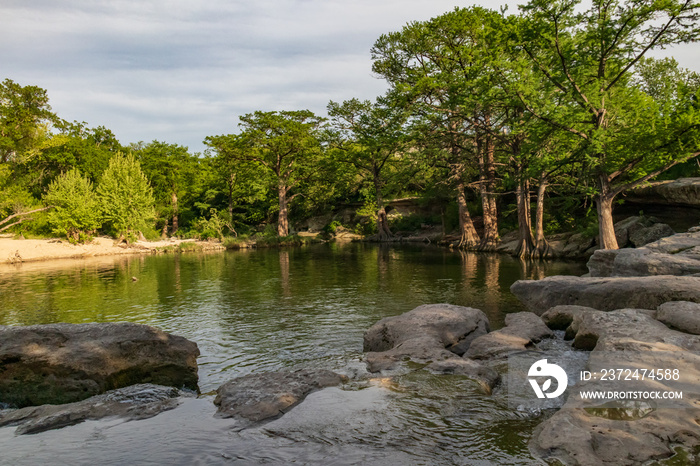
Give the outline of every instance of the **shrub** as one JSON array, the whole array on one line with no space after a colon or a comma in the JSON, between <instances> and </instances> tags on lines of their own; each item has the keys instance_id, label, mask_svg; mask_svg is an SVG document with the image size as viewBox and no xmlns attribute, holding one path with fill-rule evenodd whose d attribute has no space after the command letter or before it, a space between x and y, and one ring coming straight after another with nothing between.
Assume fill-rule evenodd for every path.
<instances>
[{"instance_id":1,"label":"shrub","mask_svg":"<svg viewBox=\"0 0 700 466\"><path fill-rule=\"evenodd\" d=\"M91 181L80 174L78 170L74 169L62 174L50 184L48 191L44 198L44 202L54 207L48 212L48 222L54 234L65 235L71 243L80 243L91 240L91 234L101 226L101 220L100 203L95 195Z\"/></svg>"},{"instance_id":2,"label":"shrub","mask_svg":"<svg viewBox=\"0 0 700 466\"><path fill-rule=\"evenodd\" d=\"M152 227L151 223L155 217L153 192L146 177L132 154L125 156L119 154L110 159L109 164L103 175L97 190L103 216L108 228L115 236L124 237L128 243L135 240L138 232Z\"/></svg>"}]
</instances>

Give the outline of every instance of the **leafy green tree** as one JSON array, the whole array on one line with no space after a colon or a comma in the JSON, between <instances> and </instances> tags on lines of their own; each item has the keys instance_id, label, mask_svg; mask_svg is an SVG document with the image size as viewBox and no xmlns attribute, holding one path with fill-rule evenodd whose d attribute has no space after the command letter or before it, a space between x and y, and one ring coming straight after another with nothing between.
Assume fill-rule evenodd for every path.
<instances>
[{"instance_id":1,"label":"leafy green tree","mask_svg":"<svg viewBox=\"0 0 700 466\"><path fill-rule=\"evenodd\" d=\"M38 141L45 133L49 124L58 120L51 110L48 96L45 90L36 86L22 86L9 79L5 79L0 85L0 163L15 162L21 162L24 158L36 145Z\"/></svg>"},{"instance_id":2,"label":"leafy green tree","mask_svg":"<svg viewBox=\"0 0 700 466\"><path fill-rule=\"evenodd\" d=\"M100 202L94 192L92 182L81 174L77 169L73 169L61 175L50 184L48 191L44 198L44 202L52 207L48 215L48 221L52 228L53 234L64 235L73 243L89 241L91 234L101 226Z\"/></svg>"},{"instance_id":3,"label":"leafy green tree","mask_svg":"<svg viewBox=\"0 0 700 466\"><path fill-rule=\"evenodd\" d=\"M458 9L427 21L410 23L400 31L382 35L372 47L373 70L388 80L395 93L402 94L412 105L413 113L427 122L424 128L432 131L432 138L439 135L443 140L444 155L451 168L450 178L454 184L460 208L461 245L471 247L479 240L466 207L465 178L471 167L476 167L480 180L472 185L478 186L483 208L484 234L480 242L480 249L493 250L498 242L496 152L493 127L496 121L493 109L485 98L493 86L495 51L488 46L495 43L503 27L503 19L497 12L478 7Z\"/></svg>"},{"instance_id":4,"label":"leafy green tree","mask_svg":"<svg viewBox=\"0 0 700 466\"><path fill-rule=\"evenodd\" d=\"M152 227L151 223L155 216L153 191L141 169L139 163L131 153L126 156L119 154L113 157L103 175L97 188L103 218L111 232L121 239L126 239L127 243L133 242L136 238L138 233Z\"/></svg>"},{"instance_id":5,"label":"leafy green tree","mask_svg":"<svg viewBox=\"0 0 700 466\"><path fill-rule=\"evenodd\" d=\"M689 89L679 104L667 109L650 94L635 86L632 73L649 51L670 45L695 41L700 35L698 3L692 0L593 1L590 6L582 9L579 0L532 0L521 9L525 17L519 41L521 48L541 77L541 82L558 90L558 98L554 101L544 101L533 98L538 92L523 93L523 103L531 113L555 127L575 135L585 143L584 164L588 166L594 185L592 192L597 207L600 243L603 249L616 249L618 245L614 232L612 212L613 202L619 193L641 185L674 166L700 154L698 140L698 110L692 98L697 91ZM657 78L673 87L674 76ZM655 84L653 88L668 88L666 84Z\"/></svg>"},{"instance_id":6,"label":"leafy green tree","mask_svg":"<svg viewBox=\"0 0 700 466\"><path fill-rule=\"evenodd\" d=\"M60 174L75 168L95 184L108 165L110 158L123 149L113 132L104 127L89 128L86 123L72 123L62 122L56 126L61 131L57 134L52 134L44 143L44 149L35 156L30 158L18 171L23 174L35 196L40 196L46 189L49 183Z\"/></svg>"},{"instance_id":7,"label":"leafy green tree","mask_svg":"<svg viewBox=\"0 0 700 466\"><path fill-rule=\"evenodd\" d=\"M305 186L317 173L320 167L318 162L323 153L319 138L319 131L324 119L318 117L308 110L295 111L265 112L258 111L240 117L242 131L239 137L233 135L208 137L206 143L212 147L216 148L219 153L245 164L253 164L261 177L269 177L277 194L278 204L278 237L289 236L289 205L294 199L302 194Z\"/></svg>"},{"instance_id":8,"label":"leafy green tree","mask_svg":"<svg viewBox=\"0 0 700 466\"><path fill-rule=\"evenodd\" d=\"M407 113L399 107L387 105L379 101L375 103L351 99L341 104L331 101L328 106L328 112L332 119L337 135L335 147L340 150L339 160L353 165L371 180L377 209L376 216L378 240L383 241L389 240L393 235L389 228L383 195L383 191L391 165L396 162L407 147L407 138L403 127L407 119Z\"/></svg>"},{"instance_id":9,"label":"leafy green tree","mask_svg":"<svg viewBox=\"0 0 700 466\"><path fill-rule=\"evenodd\" d=\"M47 91L36 86L22 86L9 79L5 79L0 85L0 232L31 219L25 216L46 208L37 208L38 200L31 193L33 174L24 168L26 162L39 153L45 148L49 139L49 127L59 119L51 112Z\"/></svg>"},{"instance_id":10,"label":"leafy green tree","mask_svg":"<svg viewBox=\"0 0 700 466\"><path fill-rule=\"evenodd\" d=\"M186 147L157 141L153 141L145 145L140 144L133 147L143 170L153 188L156 201L162 216L165 218L163 233L167 233L169 220L171 224L170 233L174 235L178 230L180 225L180 215L184 205L186 210L193 207L195 180L199 167L199 161L196 155L191 155Z\"/></svg>"}]
</instances>

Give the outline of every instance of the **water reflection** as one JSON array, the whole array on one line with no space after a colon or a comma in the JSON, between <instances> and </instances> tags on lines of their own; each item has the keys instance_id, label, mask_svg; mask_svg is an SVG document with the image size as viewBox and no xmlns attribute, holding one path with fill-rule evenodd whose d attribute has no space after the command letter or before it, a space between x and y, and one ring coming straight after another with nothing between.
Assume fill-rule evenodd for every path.
<instances>
[{"instance_id":1,"label":"water reflection","mask_svg":"<svg viewBox=\"0 0 700 466\"><path fill-rule=\"evenodd\" d=\"M493 328L501 327L506 313L525 309L508 291L513 281L536 274L584 274L584 265L558 262L523 269L520 261L498 255L465 253L415 245L395 247L355 244L332 244L285 250L238 251L222 253L99 258L50 264L29 264L0 268L0 325L27 325L43 323L129 321L152 325L198 342L200 349L200 387L205 394L235 376L283 368L322 367L350 375L362 374L365 366L360 360L363 332L381 318L405 312L421 304L443 302L481 308L489 317ZM233 437L220 427L211 427L211 414L205 409L189 417L181 430L160 423L174 421L167 416L137 423L123 429L96 424L106 438L91 450L89 428L81 441L70 443L70 457L80 463L81 447L94 452L104 448L126 461L135 459L122 451L140 435L148 438L147 429L169 429L173 438L166 443L181 453L187 443L194 461L204 461L239 454L257 463L279 446L279 464L302 452L308 462L350 457L363 462L395 464L387 458L404 458L408 464L471 463L487 455L496 463L529 464L532 460L526 446L534 420L516 418L503 401L483 394L467 379L415 373L384 383L319 394L308 408L318 429L302 423L294 427L290 423L304 417L281 418L278 431L292 439L282 441L279 436L263 431ZM57 432L37 437L46 447L38 459L69 448L60 443L66 434ZM345 403L357 409L339 421L331 413ZM388 408L374 411L361 392ZM151 454L161 462L169 454L156 447ZM194 440L186 435L194 431L204 432ZM28 440L19 439L12 448L27 444ZM358 391L357 398L341 392L348 391Z\"/></svg>"}]
</instances>

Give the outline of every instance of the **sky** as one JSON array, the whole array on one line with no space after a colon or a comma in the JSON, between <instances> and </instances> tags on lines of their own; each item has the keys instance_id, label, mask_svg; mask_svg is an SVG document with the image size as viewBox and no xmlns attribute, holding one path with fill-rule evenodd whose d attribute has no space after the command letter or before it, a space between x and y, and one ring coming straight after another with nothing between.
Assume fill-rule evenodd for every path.
<instances>
[{"instance_id":1,"label":"sky","mask_svg":"<svg viewBox=\"0 0 700 466\"><path fill-rule=\"evenodd\" d=\"M22 85L34 85L47 89L53 111L64 120L86 122L89 127L105 126L113 131L122 144L156 140L187 146L193 152L205 151L204 137L238 132L239 116L259 110L267 111L308 109L323 117L329 100L372 99L386 92L387 83L372 73L370 49L380 34L400 30L407 22L428 20L454 8L475 4L453 0L49 0L0 0L0 80L8 78ZM700 72L700 45L691 44L656 53L657 56L674 55L682 65ZM522 1L480 1L476 4L496 9L507 3L512 13Z\"/></svg>"}]
</instances>

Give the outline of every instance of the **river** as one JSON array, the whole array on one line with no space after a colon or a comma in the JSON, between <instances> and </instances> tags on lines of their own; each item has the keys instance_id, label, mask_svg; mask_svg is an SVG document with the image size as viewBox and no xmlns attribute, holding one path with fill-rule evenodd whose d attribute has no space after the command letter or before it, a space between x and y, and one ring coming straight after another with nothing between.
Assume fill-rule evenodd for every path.
<instances>
[{"instance_id":1,"label":"river","mask_svg":"<svg viewBox=\"0 0 700 466\"><path fill-rule=\"evenodd\" d=\"M480 308L490 317L492 329L502 327L505 314L525 309L508 291L514 280L561 274L585 274L584 264L568 262L524 263L503 255L463 253L424 245L386 246L352 243L316 245L291 249L254 250L201 254L111 257L24 264L0 267L0 325L127 321L148 324L197 342L202 354L198 361L201 397L186 400L179 408L148 420L125 422L115 419L95 421L37 435L15 436L13 428L0 428L0 463L5 464L368 464L534 464L526 446L533 429L543 419L509 411L503 394L484 395L471 380L457 376L435 376L420 370L392 378L368 376L361 361L363 332L379 319L407 311L421 304L443 302ZM324 367L352 377L347 385L314 393L287 415L256 428L239 430L231 420L214 419L213 390L232 377L278 368Z\"/></svg>"}]
</instances>

